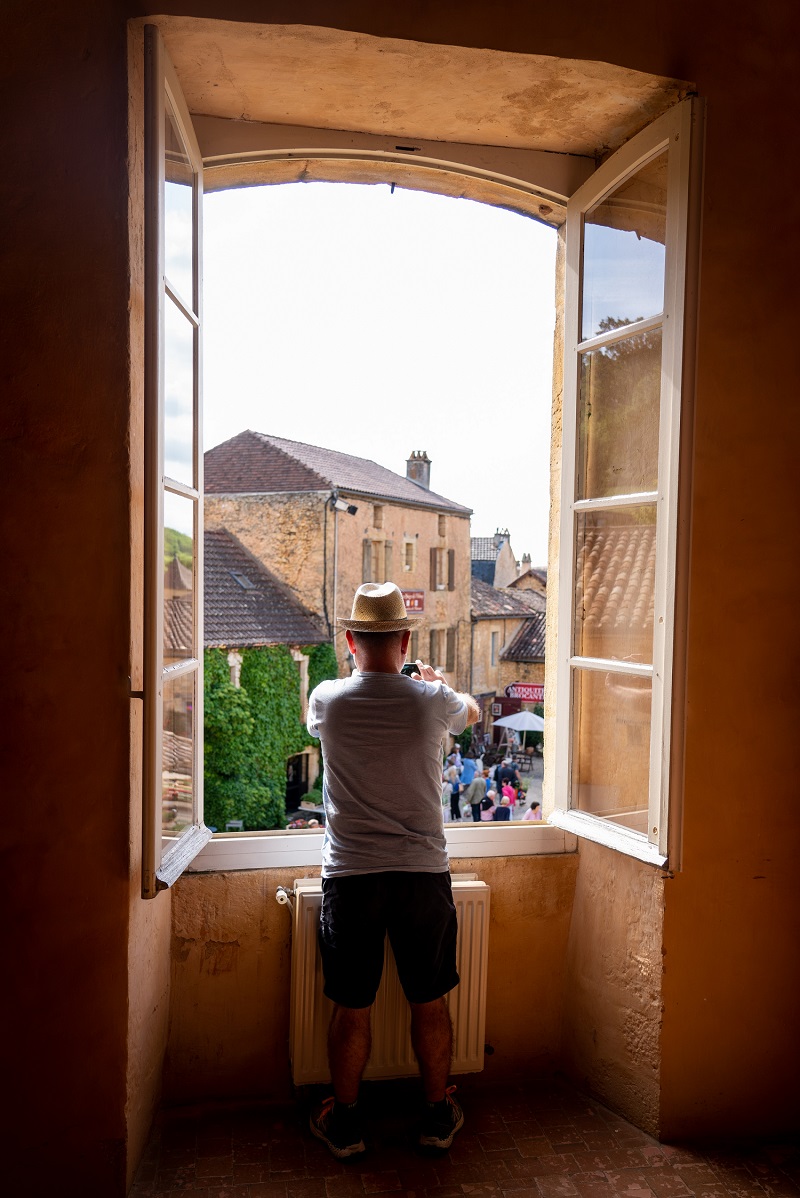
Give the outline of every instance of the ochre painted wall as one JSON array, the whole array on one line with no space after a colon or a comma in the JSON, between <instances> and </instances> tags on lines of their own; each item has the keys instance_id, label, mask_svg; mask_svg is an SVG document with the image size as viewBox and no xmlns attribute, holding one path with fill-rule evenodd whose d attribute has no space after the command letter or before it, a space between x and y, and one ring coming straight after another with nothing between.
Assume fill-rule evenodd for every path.
<instances>
[{"instance_id":1,"label":"ochre painted wall","mask_svg":"<svg viewBox=\"0 0 800 1198\"><path fill-rule=\"evenodd\" d=\"M564 996L564 1020L560 1056L565 1070L585 1090L603 1095L604 1101L653 1135L659 1132L659 1114L661 1005L663 881L660 871L585 840L580 846L578 875L570 928Z\"/></svg>"},{"instance_id":2,"label":"ochre painted wall","mask_svg":"<svg viewBox=\"0 0 800 1198\"><path fill-rule=\"evenodd\" d=\"M186 875L176 884L173 907L171 1017L164 1085L164 1099L177 1104L208 1099L285 1098L292 1092L288 1058L291 914L274 900L277 885L291 886L294 878L319 874L319 870L299 868ZM577 866L576 854L560 856L491 858L453 861L453 873L475 872L492 887L486 1039L495 1051L486 1058L486 1080L507 1078L555 1068L560 1037L567 938ZM520 971L521 941L525 946L527 969Z\"/></svg>"}]
</instances>

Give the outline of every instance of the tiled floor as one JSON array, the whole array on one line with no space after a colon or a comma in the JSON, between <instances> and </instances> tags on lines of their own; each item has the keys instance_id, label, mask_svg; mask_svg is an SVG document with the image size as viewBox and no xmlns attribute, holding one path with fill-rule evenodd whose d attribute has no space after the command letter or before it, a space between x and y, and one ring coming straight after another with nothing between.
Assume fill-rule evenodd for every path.
<instances>
[{"instance_id":1,"label":"tiled floor","mask_svg":"<svg viewBox=\"0 0 800 1198\"><path fill-rule=\"evenodd\" d=\"M411 1134L418 1089L407 1082L373 1083L364 1087L368 1155L349 1163L338 1163L307 1130L307 1111L298 1105L287 1108L264 1107L162 1117L152 1137L131 1195L137 1198L189 1194L206 1198L359 1198L382 1194L424 1198L684 1198L691 1194L703 1198L786 1198L800 1194L800 1146L783 1142L765 1147L691 1148L660 1144L599 1105L558 1082L546 1081L489 1092L477 1079L464 1079L457 1092L465 1112L465 1125L449 1153L434 1159L419 1156Z\"/></svg>"}]
</instances>

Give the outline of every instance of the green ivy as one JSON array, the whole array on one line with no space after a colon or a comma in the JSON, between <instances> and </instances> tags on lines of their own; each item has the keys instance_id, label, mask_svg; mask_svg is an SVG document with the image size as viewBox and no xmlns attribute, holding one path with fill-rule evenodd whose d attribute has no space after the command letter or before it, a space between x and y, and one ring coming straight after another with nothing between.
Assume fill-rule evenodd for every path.
<instances>
[{"instance_id":1,"label":"green ivy","mask_svg":"<svg viewBox=\"0 0 800 1198\"><path fill-rule=\"evenodd\" d=\"M309 657L309 694L321 682L328 679L335 679L338 675L338 664L335 651L332 644L327 643L318 645L304 647L301 651Z\"/></svg>"},{"instance_id":2,"label":"green ivy","mask_svg":"<svg viewBox=\"0 0 800 1198\"><path fill-rule=\"evenodd\" d=\"M285 797L287 760L312 742L300 720L300 674L288 648L281 646L242 650L241 687L232 686L226 651L215 649L205 651L205 823L223 831L228 820L243 819L245 830L281 829L286 823ZM310 649L311 666L320 677L329 677L332 658L335 676L335 654L329 644Z\"/></svg>"}]
</instances>

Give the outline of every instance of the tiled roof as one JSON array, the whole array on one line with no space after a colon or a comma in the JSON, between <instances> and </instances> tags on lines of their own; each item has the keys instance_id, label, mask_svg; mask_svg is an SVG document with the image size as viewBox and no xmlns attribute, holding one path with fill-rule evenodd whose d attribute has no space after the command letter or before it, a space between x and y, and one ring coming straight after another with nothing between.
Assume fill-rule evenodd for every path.
<instances>
[{"instance_id":1,"label":"tiled roof","mask_svg":"<svg viewBox=\"0 0 800 1198\"><path fill-rule=\"evenodd\" d=\"M496 588L473 576L471 580L471 609L473 618L509 618L529 616L533 612L544 612L546 605L545 597L537 592L529 591L513 591L507 588Z\"/></svg>"},{"instance_id":2,"label":"tiled roof","mask_svg":"<svg viewBox=\"0 0 800 1198\"><path fill-rule=\"evenodd\" d=\"M541 611L525 620L515 635L509 646L501 653L501 660L521 662L532 662L545 660L545 612Z\"/></svg>"},{"instance_id":3,"label":"tiled roof","mask_svg":"<svg viewBox=\"0 0 800 1198\"><path fill-rule=\"evenodd\" d=\"M470 537L471 551L471 559L474 561L495 561L506 538L503 537L497 542L496 535L491 537Z\"/></svg>"},{"instance_id":4,"label":"tiled roof","mask_svg":"<svg viewBox=\"0 0 800 1198\"><path fill-rule=\"evenodd\" d=\"M588 529L578 551L576 576L577 586L576 604L583 609L586 632L647 632L653 628L655 566L655 529L653 525L623 524Z\"/></svg>"},{"instance_id":5,"label":"tiled roof","mask_svg":"<svg viewBox=\"0 0 800 1198\"><path fill-rule=\"evenodd\" d=\"M341 452L247 430L205 452L205 492L212 494L291 492L337 489L355 495L360 494L467 516L472 511L372 461Z\"/></svg>"},{"instance_id":6,"label":"tiled roof","mask_svg":"<svg viewBox=\"0 0 800 1198\"><path fill-rule=\"evenodd\" d=\"M315 644L327 642L329 638L317 625L311 613L303 607L286 586L276 578L225 529L207 529L204 534L205 568L204 634L206 647L247 647L278 644Z\"/></svg>"},{"instance_id":7,"label":"tiled roof","mask_svg":"<svg viewBox=\"0 0 800 1198\"><path fill-rule=\"evenodd\" d=\"M165 657L169 660L193 657L192 598L191 593L184 593L165 599L163 639ZM189 586L191 587L191 573Z\"/></svg>"}]
</instances>

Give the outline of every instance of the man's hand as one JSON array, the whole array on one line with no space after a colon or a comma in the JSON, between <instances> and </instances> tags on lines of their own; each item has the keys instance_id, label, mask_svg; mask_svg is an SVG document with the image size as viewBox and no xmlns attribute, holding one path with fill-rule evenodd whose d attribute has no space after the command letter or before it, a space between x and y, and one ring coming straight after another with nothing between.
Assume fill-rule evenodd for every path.
<instances>
[{"instance_id":1,"label":"man's hand","mask_svg":"<svg viewBox=\"0 0 800 1198\"><path fill-rule=\"evenodd\" d=\"M415 663L418 671L410 676L416 680L421 680L434 682L439 681L446 685L446 678L441 672L434 669L431 665L423 663L420 659L416 659Z\"/></svg>"},{"instance_id":2,"label":"man's hand","mask_svg":"<svg viewBox=\"0 0 800 1198\"><path fill-rule=\"evenodd\" d=\"M447 684L446 679L442 673L431 666L423 663L420 659L416 659L417 671L410 676L415 680L438 681ZM468 712L467 727L479 722L481 715L479 707L476 701L471 695L464 693L459 696L467 705Z\"/></svg>"}]
</instances>

